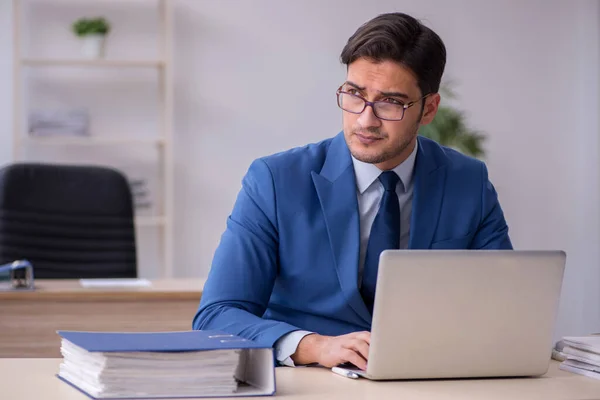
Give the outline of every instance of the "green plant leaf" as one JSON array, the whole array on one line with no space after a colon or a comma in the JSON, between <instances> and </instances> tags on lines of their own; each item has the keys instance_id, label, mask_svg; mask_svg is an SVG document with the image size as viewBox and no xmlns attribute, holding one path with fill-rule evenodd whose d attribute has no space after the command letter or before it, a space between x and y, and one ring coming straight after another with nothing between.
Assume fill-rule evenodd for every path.
<instances>
[{"instance_id":1,"label":"green plant leaf","mask_svg":"<svg viewBox=\"0 0 600 400\"><path fill-rule=\"evenodd\" d=\"M449 147L461 152L472 157L481 158L485 156L484 143L486 138L485 133L471 129L467 125L466 118L462 112L452 107L446 106L440 106L434 119L431 123L420 128L419 134L429 138L437 142L441 145ZM453 98L457 97L449 84L445 84L440 87L440 93L447 98Z\"/></svg>"},{"instance_id":2,"label":"green plant leaf","mask_svg":"<svg viewBox=\"0 0 600 400\"><path fill-rule=\"evenodd\" d=\"M81 18L76 21L72 24L72 29L75 34L80 37L93 34L98 34L105 35L110 32L110 25L105 18L101 17L95 18Z\"/></svg>"}]
</instances>

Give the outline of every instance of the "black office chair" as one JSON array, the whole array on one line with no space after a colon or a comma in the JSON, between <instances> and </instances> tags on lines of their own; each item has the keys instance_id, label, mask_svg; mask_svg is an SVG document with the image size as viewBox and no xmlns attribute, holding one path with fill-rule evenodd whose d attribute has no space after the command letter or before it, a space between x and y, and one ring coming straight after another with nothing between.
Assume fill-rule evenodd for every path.
<instances>
[{"instance_id":1,"label":"black office chair","mask_svg":"<svg viewBox=\"0 0 600 400\"><path fill-rule=\"evenodd\" d=\"M123 174L112 168L96 166L84 166L32 163L16 163L0 169L0 264L24 258L32 263L36 278L54 279L83 278L137 278L137 265L133 202L130 186Z\"/></svg>"}]
</instances>

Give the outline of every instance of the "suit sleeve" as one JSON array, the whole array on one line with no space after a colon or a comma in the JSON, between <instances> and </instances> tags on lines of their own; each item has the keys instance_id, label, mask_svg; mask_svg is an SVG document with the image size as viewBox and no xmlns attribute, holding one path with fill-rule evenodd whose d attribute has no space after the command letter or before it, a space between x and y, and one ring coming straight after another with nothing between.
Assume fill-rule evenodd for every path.
<instances>
[{"instance_id":1,"label":"suit sleeve","mask_svg":"<svg viewBox=\"0 0 600 400\"><path fill-rule=\"evenodd\" d=\"M278 235L275 193L272 174L267 164L262 160L256 160L250 167L242 182L242 186L231 214L228 219L226 229L216 250L197 313L193 320L193 328L197 330L219 330L253 340L271 348L279 338L299 328L282 322L263 319L273 288L278 268Z\"/></svg>"},{"instance_id":2,"label":"suit sleeve","mask_svg":"<svg viewBox=\"0 0 600 400\"><path fill-rule=\"evenodd\" d=\"M513 248L508 232L508 227L505 219L504 214L499 202L497 193L492 183L490 182L486 166L482 163L482 202L481 219L480 224L471 245L472 249L501 250L512 250Z\"/></svg>"}]
</instances>

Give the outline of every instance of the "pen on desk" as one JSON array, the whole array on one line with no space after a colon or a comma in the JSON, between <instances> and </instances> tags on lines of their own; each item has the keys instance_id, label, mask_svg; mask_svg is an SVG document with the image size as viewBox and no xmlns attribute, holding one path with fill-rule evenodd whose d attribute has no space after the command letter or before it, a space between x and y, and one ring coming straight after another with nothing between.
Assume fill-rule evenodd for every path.
<instances>
[{"instance_id":1,"label":"pen on desk","mask_svg":"<svg viewBox=\"0 0 600 400\"><path fill-rule=\"evenodd\" d=\"M354 372L341 368L337 367L333 367L331 371L339 375L352 379L358 379L359 377L359 375Z\"/></svg>"}]
</instances>

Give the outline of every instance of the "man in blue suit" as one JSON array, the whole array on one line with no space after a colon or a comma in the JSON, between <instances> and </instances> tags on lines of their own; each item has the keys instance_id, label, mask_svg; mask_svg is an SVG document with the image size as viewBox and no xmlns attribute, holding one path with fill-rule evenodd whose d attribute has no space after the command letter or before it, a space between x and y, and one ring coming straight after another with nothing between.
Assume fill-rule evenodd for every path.
<instances>
[{"instance_id":1,"label":"man in blue suit","mask_svg":"<svg viewBox=\"0 0 600 400\"><path fill-rule=\"evenodd\" d=\"M340 56L347 69L347 78L337 91L338 105L343 111L343 132L327 140L255 160L248 170L217 250L193 325L194 329L216 329L245 337L275 348L277 360L286 366L316 363L329 367L348 362L365 369L368 356L372 310L379 254L385 249L512 249L507 226L495 191L484 164L418 135L419 126L432 122L441 100L438 91L446 60L445 46L437 34L407 14L394 13L381 15L361 26L348 41Z\"/></svg>"}]
</instances>

